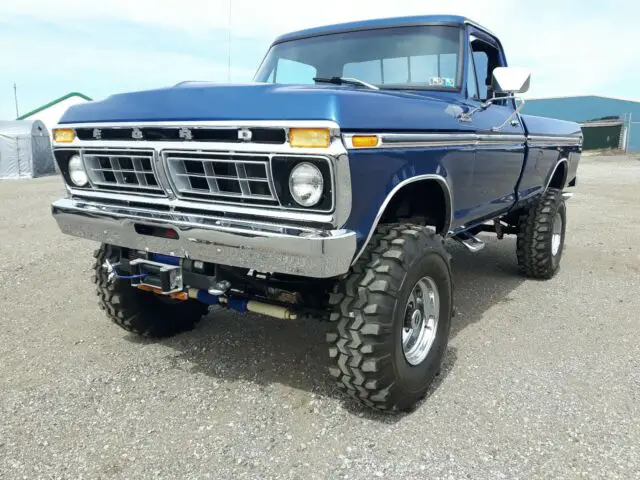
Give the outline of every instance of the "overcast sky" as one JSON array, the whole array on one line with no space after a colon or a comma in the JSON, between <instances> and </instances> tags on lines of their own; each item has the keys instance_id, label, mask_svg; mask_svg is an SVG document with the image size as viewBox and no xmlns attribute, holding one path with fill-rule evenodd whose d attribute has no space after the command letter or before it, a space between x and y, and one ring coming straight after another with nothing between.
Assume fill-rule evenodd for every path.
<instances>
[{"instance_id":1,"label":"overcast sky","mask_svg":"<svg viewBox=\"0 0 640 480\"><path fill-rule=\"evenodd\" d=\"M227 80L227 40L229 21L229 0L30 0L0 1L0 120L14 118L13 82L17 82L21 113L25 112L72 91L78 91L97 99L119 92L166 86L185 80L208 80L222 82ZM231 81L250 81L256 68L274 37L285 32L323 24L382 17L442 13L465 15L493 30L502 40L510 65L528 67L533 71L531 97L594 94L640 99L640 57L637 22L640 17L640 1L636 0L577 0L483 1L427 0L231 0L232 63Z\"/></svg>"}]
</instances>

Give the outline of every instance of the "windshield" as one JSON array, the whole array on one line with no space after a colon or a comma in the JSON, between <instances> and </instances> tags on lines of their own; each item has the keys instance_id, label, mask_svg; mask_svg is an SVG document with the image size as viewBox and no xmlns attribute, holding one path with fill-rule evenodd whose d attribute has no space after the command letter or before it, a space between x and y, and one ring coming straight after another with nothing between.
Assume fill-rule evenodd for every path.
<instances>
[{"instance_id":1,"label":"windshield","mask_svg":"<svg viewBox=\"0 0 640 480\"><path fill-rule=\"evenodd\" d=\"M462 28L447 26L420 26L379 29L339 33L283 42L271 48L256 75L255 81L260 82L284 84L314 84L314 78L348 77L355 78L382 88L413 89L435 89L454 90L460 88L460 68Z\"/></svg>"}]
</instances>

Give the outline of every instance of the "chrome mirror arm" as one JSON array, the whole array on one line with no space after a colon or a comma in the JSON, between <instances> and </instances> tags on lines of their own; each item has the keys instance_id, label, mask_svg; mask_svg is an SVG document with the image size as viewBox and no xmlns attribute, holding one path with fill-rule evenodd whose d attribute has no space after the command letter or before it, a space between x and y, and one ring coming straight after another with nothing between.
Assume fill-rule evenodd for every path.
<instances>
[{"instance_id":1,"label":"chrome mirror arm","mask_svg":"<svg viewBox=\"0 0 640 480\"><path fill-rule=\"evenodd\" d=\"M514 120L514 118L518 116L522 110L525 104L525 100L522 98L518 98L514 96L512 98L517 101L519 100L519 104L513 113L506 119L504 123L496 127L492 127L492 132L498 132L502 130L508 124Z\"/></svg>"},{"instance_id":2,"label":"chrome mirror arm","mask_svg":"<svg viewBox=\"0 0 640 480\"><path fill-rule=\"evenodd\" d=\"M513 113L518 114L524 104L524 100L520 99L514 95L509 95L504 97L493 97L485 101L479 106L474 108L468 112L463 112L458 115L458 120L462 122L471 122L473 115L481 111L485 110L495 102L505 100L522 100L522 105ZM501 128L509 122L513 116L512 114L502 127L493 127L496 128Z\"/></svg>"},{"instance_id":3,"label":"chrome mirror arm","mask_svg":"<svg viewBox=\"0 0 640 480\"><path fill-rule=\"evenodd\" d=\"M492 104L493 98L484 102L478 107L476 107L468 112L461 112L458 116L458 120L462 122L471 122L474 114L478 113L479 111L483 111L487 108Z\"/></svg>"}]
</instances>

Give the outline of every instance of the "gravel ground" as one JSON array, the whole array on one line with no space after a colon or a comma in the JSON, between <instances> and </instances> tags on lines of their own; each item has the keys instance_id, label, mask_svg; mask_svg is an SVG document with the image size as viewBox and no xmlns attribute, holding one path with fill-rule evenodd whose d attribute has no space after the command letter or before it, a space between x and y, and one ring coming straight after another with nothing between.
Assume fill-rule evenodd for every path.
<instances>
[{"instance_id":1,"label":"gravel ground","mask_svg":"<svg viewBox=\"0 0 640 480\"><path fill-rule=\"evenodd\" d=\"M425 402L412 414L395 417L371 413L339 395L328 378L323 324L294 323L214 311L195 331L161 342L139 340L112 325L98 308L90 276L92 243L61 235L49 213L49 203L64 191L58 178L0 182L0 478L453 478L504 479L523 478L640 478L640 193L640 160L628 157L583 157L576 196L569 202L569 225L561 273L550 282L525 281L516 270L514 238L498 241L489 237L487 248L475 256L453 245L457 314L443 373Z\"/></svg>"}]
</instances>

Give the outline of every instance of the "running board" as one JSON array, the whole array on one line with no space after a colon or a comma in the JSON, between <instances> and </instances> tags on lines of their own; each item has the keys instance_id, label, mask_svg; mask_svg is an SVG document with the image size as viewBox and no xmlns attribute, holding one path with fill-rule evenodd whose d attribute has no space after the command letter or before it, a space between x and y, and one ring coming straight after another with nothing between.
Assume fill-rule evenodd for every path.
<instances>
[{"instance_id":1,"label":"running board","mask_svg":"<svg viewBox=\"0 0 640 480\"><path fill-rule=\"evenodd\" d=\"M480 251L485 247L485 243L481 240L475 236L467 232L463 232L453 237L454 239L466 247L470 251L474 253Z\"/></svg>"}]
</instances>

